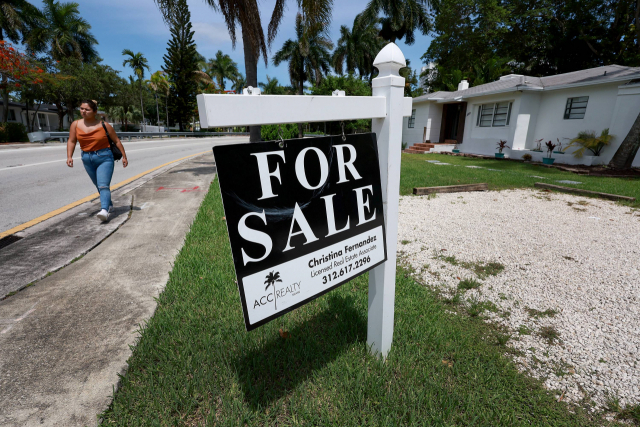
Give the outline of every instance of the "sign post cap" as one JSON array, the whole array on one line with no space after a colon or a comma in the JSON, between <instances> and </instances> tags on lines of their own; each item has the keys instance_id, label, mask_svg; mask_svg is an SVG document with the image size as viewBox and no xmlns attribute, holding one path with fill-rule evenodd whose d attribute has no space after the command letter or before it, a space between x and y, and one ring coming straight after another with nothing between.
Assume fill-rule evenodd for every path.
<instances>
[{"instance_id":1,"label":"sign post cap","mask_svg":"<svg viewBox=\"0 0 640 427\"><path fill-rule=\"evenodd\" d=\"M378 69L380 73L379 77L382 77L398 73L401 68L406 67L406 60L401 50L395 43L391 42L384 47L378 54L372 64Z\"/></svg>"}]
</instances>

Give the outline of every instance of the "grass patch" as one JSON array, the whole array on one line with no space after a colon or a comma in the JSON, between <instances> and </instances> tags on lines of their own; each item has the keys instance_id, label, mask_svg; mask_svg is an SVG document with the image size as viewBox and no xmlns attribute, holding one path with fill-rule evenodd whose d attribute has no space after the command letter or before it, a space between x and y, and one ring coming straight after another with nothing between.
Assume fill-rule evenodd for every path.
<instances>
[{"instance_id":1,"label":"grass patch","mask_svg":"<svg viewBox=\"0 0 640 427\"><path fill-rule=\"evenodd\" d=\"M479 282L472 278L465 278L458 283L457 287L461 290L466 290L475 289L479 288L482 284L483 283Z\"/></svg>"},{"instance_id":2,"label":"grass patch","mask_svg":"<svg viewBox=\"0 0 640 427\"><path fill-rule=\"evenodd\" d=\"M519 336L520 335L531 335L532 331L530 328L525 325L520 325L518 329Z\"/></svg>"},{"instance_id":3,"label":"grass patch","mask_svg":"<svg viewBox=\"0 0 640 427\"><path fill-rule=\"evenodd\" d=\"M445 255L436 251L434 258L444 261L454 266L459 266L472 271L481 279L485 279L489 276L496 276L505 269L504 265L497 262L491 262L487 263L481 262L472 262L460 261L453 255Z\"/></svg>"},{"instance_id":4,"label":"grass patch","mask_svg":"<svg viewBox=\"0 0 640 427\"><path fill-rule=\"evenodd\" d=\"M461 157L439 154L412 154L402 153L401 185L401 195L411 195L414 187L436 186L487 183L490 190L497 190L519 188L533 188L534 182L544 182L556 184L557 180L569 180L578 181L583 184L557 184L564 186L627 196L636 197L636 203L618 202L629 206L640 207L640 187L638 179L628 178L609 178L580 175L532 164L510 161ZM439 166L426 162L426 160L437 160L459 166ZM464 166L480 166L483 168L468 168ZM490 172L487 168L498 170ZM577 203L584 206L585 202Z\"/></svg>"},{"instance_id":5,"label":"grass patch","mask_svg":"<svg viewBox=\"0 0 640 427\"><path fill-rule=\"evenodd\" d=\"M541 328L539 332L539 336L546 340L549 345L553 344L556 340L559 340L560 335L556 328L552 326L545 326Z\"/></svg>"},{"instance_id":6,"label":"grass patch","mask_svg":"<svg viewBox=\"0 0 640 427\"><path fill-rule=\"evenodd\" d=\"M534 318L549 317L553 317L558 314L558 311L552 309L548 309L544 311L540 311L535 309L530 308L526 308L526 310L529 316Z\"/></svg>"},{"instance_id":7,"label":"grass patch","mask_svg":"<svg viewBox=\"0 0 640 427\"><path fill-rule=\"evenodd\" d=\"M406 270L399 268L396 281L395 332L392 349L385 363L370 355L366 343L368 299L368 281L364 275L271 323L249 333L244 328L225 223L218 219L223 216L218 183L214 181L186 238L154 315L144 327L112 403L101 416L104 425L237 425L260 426L320 425L352 426L373 425L496 426L597 426L602 420L577 407L573 414L537 381L520 373L495 340L485 339L493 334L491 327L480 320L448 313L450 307L439 300L435 292L417 283ZM287 340L280 337L279 328L289 333Z\"/></svg>"},{"instance_id":8,"label":"grass patch","mask_svg":"<svg viewBox=\"0 0 640 427\"><path fill-rule=\"evenodd\" d=\"M606 406L607 410L616 414L615 418L619 420L631 421L635 425L640 425L640 405L629 405L623 408L620 403L617 397L611 397L607 399Z\"/></svg>"}]
</instances>

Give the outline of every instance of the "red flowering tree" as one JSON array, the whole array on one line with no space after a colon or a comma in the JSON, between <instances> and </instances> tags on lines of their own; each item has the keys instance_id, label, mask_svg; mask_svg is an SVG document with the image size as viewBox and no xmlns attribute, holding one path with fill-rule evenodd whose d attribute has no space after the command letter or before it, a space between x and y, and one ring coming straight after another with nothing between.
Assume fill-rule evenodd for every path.
<instances>
[{"instance_id":1,"label":"red flowering tree","mask_svg":"<svg viewBox=\"0 0 640 427\"><path fill-rule=\"evenodd\" d=\"M26 85L40 85L44 83L44 79L45 74L43 69L36 65L31 63L25 55L14 48L10 43L0 40L0 89L4 92L10 93L18 90ZM3 120L6 122L8 115L8 105L3 105Z\"/></svg>"}]
</instances>

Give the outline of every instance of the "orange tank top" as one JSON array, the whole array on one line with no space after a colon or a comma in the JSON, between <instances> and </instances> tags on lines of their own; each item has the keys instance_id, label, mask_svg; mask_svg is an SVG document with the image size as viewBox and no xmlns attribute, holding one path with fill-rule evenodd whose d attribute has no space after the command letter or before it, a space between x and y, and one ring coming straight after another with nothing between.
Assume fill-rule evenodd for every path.
<instances>
[{"instance_id":1,"label":"orange tank top","mask_svg":"<svg viewBox=\"0 0 640 427\"><path fill-rule=\"evenodd\" d=\"M88 132L84 132L79 126L76 126L76 135L82 151L95 151L106 148L109 148L110 146L106 133L101 124L97 128L92 131Z\"/></svg>"}]
</instances>

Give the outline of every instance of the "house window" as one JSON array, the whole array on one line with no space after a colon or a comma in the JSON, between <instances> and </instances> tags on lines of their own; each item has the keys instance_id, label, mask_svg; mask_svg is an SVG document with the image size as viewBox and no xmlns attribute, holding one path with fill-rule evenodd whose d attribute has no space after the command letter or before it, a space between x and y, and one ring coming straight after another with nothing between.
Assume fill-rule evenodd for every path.
<instances>
[{"instance_id":1,"label":"house window","mask_svg":"<svg viewBox=\"0 0 640 427\"><path fill-rule=\"evenodd\" d=\"M9 109L8 112L8 121L16 121L16 117L15 110L11 109Z\"/></svg>"},{"instance_id":2,"label":"house window","mask_svg":"<svg viewBox=\"0 0 640 427\"><path fill-rule=\"evenodd\" d=\"M416 109L414 109L413 108L412 113L408 120L408 128L414 128L415 122Z\"/></svg>"},{"instance_id":3,"label":"house window","mask_svg":"<svg viewBox=\"0 0 640 427\"><path fill-rule=\"evenodd\" d=\"M564 115L564 119L583 119L585 114L589 96L579 97L569 98L568 97Z\"/></svg>"},{"instance_id":4,"label":"house window","mask_svg":"<svg viewBox=\"0 0 640 427\"><path fill-rule=\"evenodd\" d=\"M45 114L41 113L38 113L38 120L41 126L46 126L47 123Z\"/></svg>"},{"instance_id":5,"label":"house window","mask_svg":"<svg viewBox=\"0 0 640 427\"><path fill-rule=\"evenodd\" d=\"M485 127L503 127L509 125L512 105L512 102L503 102L501 103L483 104L479 106L476 126Z\"/></svg>"}]
</instances>

